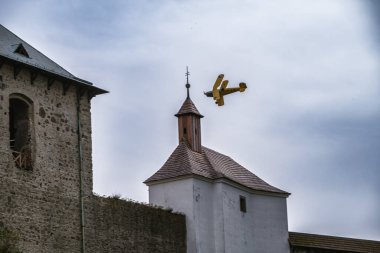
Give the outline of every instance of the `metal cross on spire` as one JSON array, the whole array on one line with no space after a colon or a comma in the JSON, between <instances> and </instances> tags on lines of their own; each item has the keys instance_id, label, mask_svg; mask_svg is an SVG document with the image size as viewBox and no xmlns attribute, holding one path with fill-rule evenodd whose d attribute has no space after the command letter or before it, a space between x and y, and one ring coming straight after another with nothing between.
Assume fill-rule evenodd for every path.
<instances>
[{"instance_id":1,"label":"metal cross on spire","mask_svg":"<svg viewBox=\"0 0 380 253\"><path fill-rule=\"evenodd\" d=\"M185 73L186 77L186 81L187 81L185 86L187 89L187 98L189 98L189 87L190 89L189 78L190 72L188 70L188 65L186 68L186 75Z\"/></svg>"}]
</instances>

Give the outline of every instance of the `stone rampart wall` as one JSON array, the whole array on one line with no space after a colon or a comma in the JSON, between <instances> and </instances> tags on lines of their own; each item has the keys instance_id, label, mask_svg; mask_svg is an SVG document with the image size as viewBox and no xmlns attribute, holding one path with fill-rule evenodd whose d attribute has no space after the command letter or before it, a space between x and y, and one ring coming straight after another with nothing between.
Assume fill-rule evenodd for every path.
<instances>
[{"instance_id":1,"label":"stone rampart wall","mask_svg":"<svg viewBox=\"0 0 380 253\"><path fill-rule=\"evenodd\" d=\"M32 84L31 80L32 74L28 68L22 67L20 72L16 71L11 63L0 64L0 216L0 223L19 236L18 245L22 252L35 253L48 253L81 252L81 247L79 153L77 129L77 95L75 87L71 85L68 89L57 79L49 86L49 77L39 73ZM93 196L92 191L91 106L87 96L83 96L80 101L80 109L82 133L85 206L85 235L87 252L185 252L185 217L152 207L121 200ZM33 170L20 169L15 164L10 144L9 115L9 102L12 94L21 94L31 101L30 119L32 159Z\"/></svg>"}]
</instances>

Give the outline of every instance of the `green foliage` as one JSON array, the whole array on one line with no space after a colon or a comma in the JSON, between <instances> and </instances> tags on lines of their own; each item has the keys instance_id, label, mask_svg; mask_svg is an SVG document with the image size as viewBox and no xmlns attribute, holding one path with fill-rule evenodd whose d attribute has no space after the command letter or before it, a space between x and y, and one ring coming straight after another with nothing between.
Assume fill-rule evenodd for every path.
<instances>
[{"instance_id":1,"label":"green foliage","mask_svg":"<svg viewBox=\"0 0 380 253\"><path fill-rule=\"evenodd\" d=\"M17 235L13 232L9 230L9 229L5 227L0 223L0 253L21 253L21 252L17 247L17 243L19 239Z\"/></svg>"}]
</instances>

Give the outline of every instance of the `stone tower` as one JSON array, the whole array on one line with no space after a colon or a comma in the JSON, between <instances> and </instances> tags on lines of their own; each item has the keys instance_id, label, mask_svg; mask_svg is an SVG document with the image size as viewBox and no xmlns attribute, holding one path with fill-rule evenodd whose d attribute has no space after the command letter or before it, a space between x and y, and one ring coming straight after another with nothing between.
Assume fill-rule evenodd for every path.
<instances>
[{"instance_id":1,"label":"stone tower","mask_svg":"<svg viewBox=\"0 0 380 253\"><path fill-rule=\"evenodd\" d=\"M201 145L201 115L192 101L188 95L176 116L178 117L179 144L162 167L153 175L145 181L149 188L149 203L156 205L163 206L186 214L187 238L187 253L206 253L210 252L223 253L231 252L248 253L254 252L267 253L286 253L290 251L288 241L287 208L286 199L290 194L270 185L239 164L229 157Z\"/></svg>"},{"instance_id":2,"label":"stone tower","mask_svg":"<svg viewBox=\"0 0 380 253\"><path fill-rule=\"evenodd\" d=\"M74 76L5 28L0 25L0 190L0 224L8 227L17 233L22 240L22 249L26 252L74 252L73 249L81 249L81 214L84 199L92 194L91 128L90 102L92 97L107 92L86 81Z\"/></svg>"}]
</instances>

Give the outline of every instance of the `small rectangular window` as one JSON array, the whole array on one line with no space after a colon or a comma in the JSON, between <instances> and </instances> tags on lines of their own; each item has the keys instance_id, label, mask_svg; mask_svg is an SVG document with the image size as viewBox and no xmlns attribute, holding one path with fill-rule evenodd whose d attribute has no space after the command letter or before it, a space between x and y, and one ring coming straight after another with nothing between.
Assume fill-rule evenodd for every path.
<instances>
[{"instance_id":1,"label":"small rectangular window","mask_svg":"<svg viewBox=\"0 0 380 253\"><path fill-rule=\"evenodd\" d=\"M240 211L245 213L247 212L246 205L246 198L244 196L240 196Z\"/></svg>"}]
</instances>

